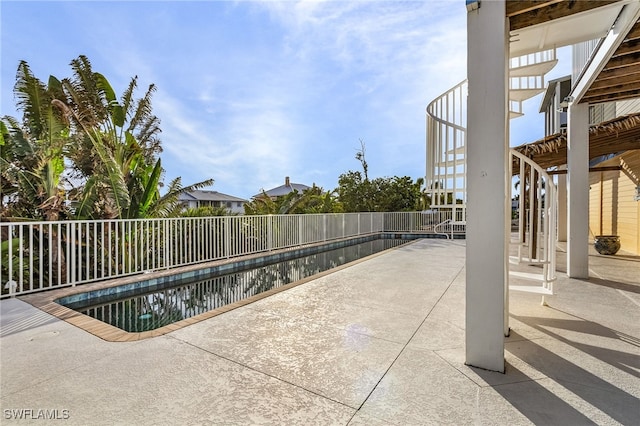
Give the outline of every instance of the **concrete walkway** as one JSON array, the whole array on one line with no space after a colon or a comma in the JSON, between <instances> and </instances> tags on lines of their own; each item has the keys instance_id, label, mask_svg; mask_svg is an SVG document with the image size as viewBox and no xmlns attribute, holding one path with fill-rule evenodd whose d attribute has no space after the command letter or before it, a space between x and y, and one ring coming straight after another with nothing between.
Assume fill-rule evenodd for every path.
<instances>
[{"instance_id":1,"label":"concrete walkway","mask_svg":"<svg viewBox=\"0 0 640 426\"><path fill-rule=\"evenodd\" d=\"M540 295L511 292L511 335L506 341L507 374L489 372L464 366L464 241L421 240L237 309L159 337L133 342L107 342L16 299L0 301L1 424L136 425L140 424L321 425L545 424L550 425L609 424L640 425L640 258L630 256L591 256L592 278L588 281L573 280L560 273L556 296L547 297L548 307L540 306ZM44 421L35 417L54 415L60 420ZM19 415L36 420L14 420Z\"/></svg>"}]
</instances>

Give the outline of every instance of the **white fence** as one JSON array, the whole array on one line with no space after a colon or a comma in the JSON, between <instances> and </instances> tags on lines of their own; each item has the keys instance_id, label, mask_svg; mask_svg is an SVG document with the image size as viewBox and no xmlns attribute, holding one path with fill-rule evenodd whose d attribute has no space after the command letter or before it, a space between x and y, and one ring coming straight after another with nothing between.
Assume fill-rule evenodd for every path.
<instances>
[{"instance_id":1,"label":"white fence","mask_svg":"<svg viewBox=\"0 0 640 426\"><path fill-rule=\"evenodd\" d=\"M429 211L423 212L323 214L301 215L235 216L191 218L91 221L25 222L0 222L0 268L1 298L151 271L171 268L204 262L381 232L431 233L435 225L451 218L450 211Z\"/></svg>"}]
</instances>

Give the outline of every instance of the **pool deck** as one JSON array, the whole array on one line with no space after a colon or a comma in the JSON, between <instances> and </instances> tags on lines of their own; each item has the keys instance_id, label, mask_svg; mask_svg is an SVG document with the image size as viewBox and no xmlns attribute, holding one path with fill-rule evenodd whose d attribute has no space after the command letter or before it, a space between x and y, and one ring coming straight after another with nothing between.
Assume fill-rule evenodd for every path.
<instances>
[{"instance_id":1,"label":"pool deck","mask_svg":"<svg viewBox=\"0 0 640 426\"><path fill-rule=\"evenodd\" d=\"M621 254L609 256L590 255L591 280L568 279L563 272L565 259L560 246L557 295L547 297L548 306L541 306L539 294L510 292L510 336L505 341L506 375L464 366L465 270L465 241L431 240L426 238L227 312L158 337L128 342L108 342L17 299L0 300L0 424L137 425L141 424L326 425L542 424L549 425L610 424L639 425L640 421L640 257ZM537 267L517 265L519 272L538 272ZM37 415L55 415L61 420L43 421ZM20 414L34 420L14 420Z\"/></svg>"}]
</instances>

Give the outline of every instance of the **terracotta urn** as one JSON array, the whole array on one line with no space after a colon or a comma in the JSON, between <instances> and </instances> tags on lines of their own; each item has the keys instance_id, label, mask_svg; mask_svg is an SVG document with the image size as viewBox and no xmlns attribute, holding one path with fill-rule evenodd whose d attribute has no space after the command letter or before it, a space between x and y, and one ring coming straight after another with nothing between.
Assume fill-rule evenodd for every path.
<instances>
[{"instance_id":1,"label":"terracotta urn","mask_svg":"<svg viewBox=\"0 0 640 426\"><path fill-rule=\"evenodd\" d=\"M620 237L616 235L599 235L595 237L594 242L594 246L596 250L599 254L606 255L613 255L617 253L621 246L620 241Z\"/></svg>"}]
</instances>

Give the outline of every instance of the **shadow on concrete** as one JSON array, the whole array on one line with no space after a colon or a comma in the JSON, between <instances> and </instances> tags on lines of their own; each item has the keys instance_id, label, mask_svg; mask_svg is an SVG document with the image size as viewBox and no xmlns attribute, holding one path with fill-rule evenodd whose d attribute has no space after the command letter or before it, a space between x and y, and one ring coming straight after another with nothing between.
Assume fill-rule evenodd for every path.
<instances>
[{"instance_id":1,"label":"shadow on concrete","mask_svg":"<svg viewBox=\"0 0 640 426\"><path fill-rule=\"evenodd\" d=\"M3 305L2 314L0 317L0 337L6 336L20 332L34 329L46 325L51 324L59 320L40 310L36 309L25 303L20 301L6 299ZM34 312L25 317L24 313L27 310Z\"/></svg>"},{"instance_id":2,"label":"shadow on concrete","mask_svg":"<svg viewBox=\"0 0 640 426\"><path fill-rule=\"evenodd\" d=\"M574 320L543 318L525 317L520 317L516 315L511 315L516 319L542 332L555 339L582 351L627 373L639 378L640 358L640 339L587 320ZM624 352L599 346L591 345L570 340L543 327L548 327L567 330L619 340L634 347L631 352Z\"/></svg>"},{"instance_id":3,"label":"shadow on concrete","mask_svg":"<svg viewBox=\"0 0 640 426\"><path fill-rule=\"evenodd\" d=\"M584 281L593 284L614 289L622 290L627 292L636 293L640 294L640 284L625 283L625 282L607 280L598 278L591 277L589 280L576 279L576 281Z\"/></svg>"},{"instance_id":4,"label":"shadow on concrete","mask_svg":"<svg viewBox=\"0 0 640 426\"><path fill-rule=\"evenodd\" d=\"M592 257L605 258L608 260L631 261L632 262L640 262L640 256L632 255L617 254L615 255L608 255L590 254L589 257Z\"/></svg>"},{"instance_id":5,"label":"shadow on concrete","mask_svg":"<svg viewBox=\"0 0 640 426\"><path fill-rule=\"evenodd\" d=\"M639 407L637 398L593 373L573 363L530 340L524 340L506 344L506 350L578 396L622 424L637 424ZM515 318L558 340L632 375L638 378L638 372L634 370L638 365L637 346L633 345L635 350L630 353L585 344L572 341L546 329L542 325L549 326L621 340L618 332L589 321L573 320L547 319L535 317L521 317L513 315ZM574 424L569 421L562 424Z\"/></svg>"},{"instance_id":6,"label":"shadow on concrete","mask_svg":"<svg viewBox=\"0 0 640 426\"><path fill-rule=\"evenodd\" d=\"M492 385L493 389L516 409L533 423L537 425L593 425L598 424L566 402L560 397L537 382L529 378L522 372L507 362L505 374L524 377L528 380L520 382ZM474 369L476 373L489 383L491 383L490 375L500 374Z\"/></svg>"}]
</instances>

